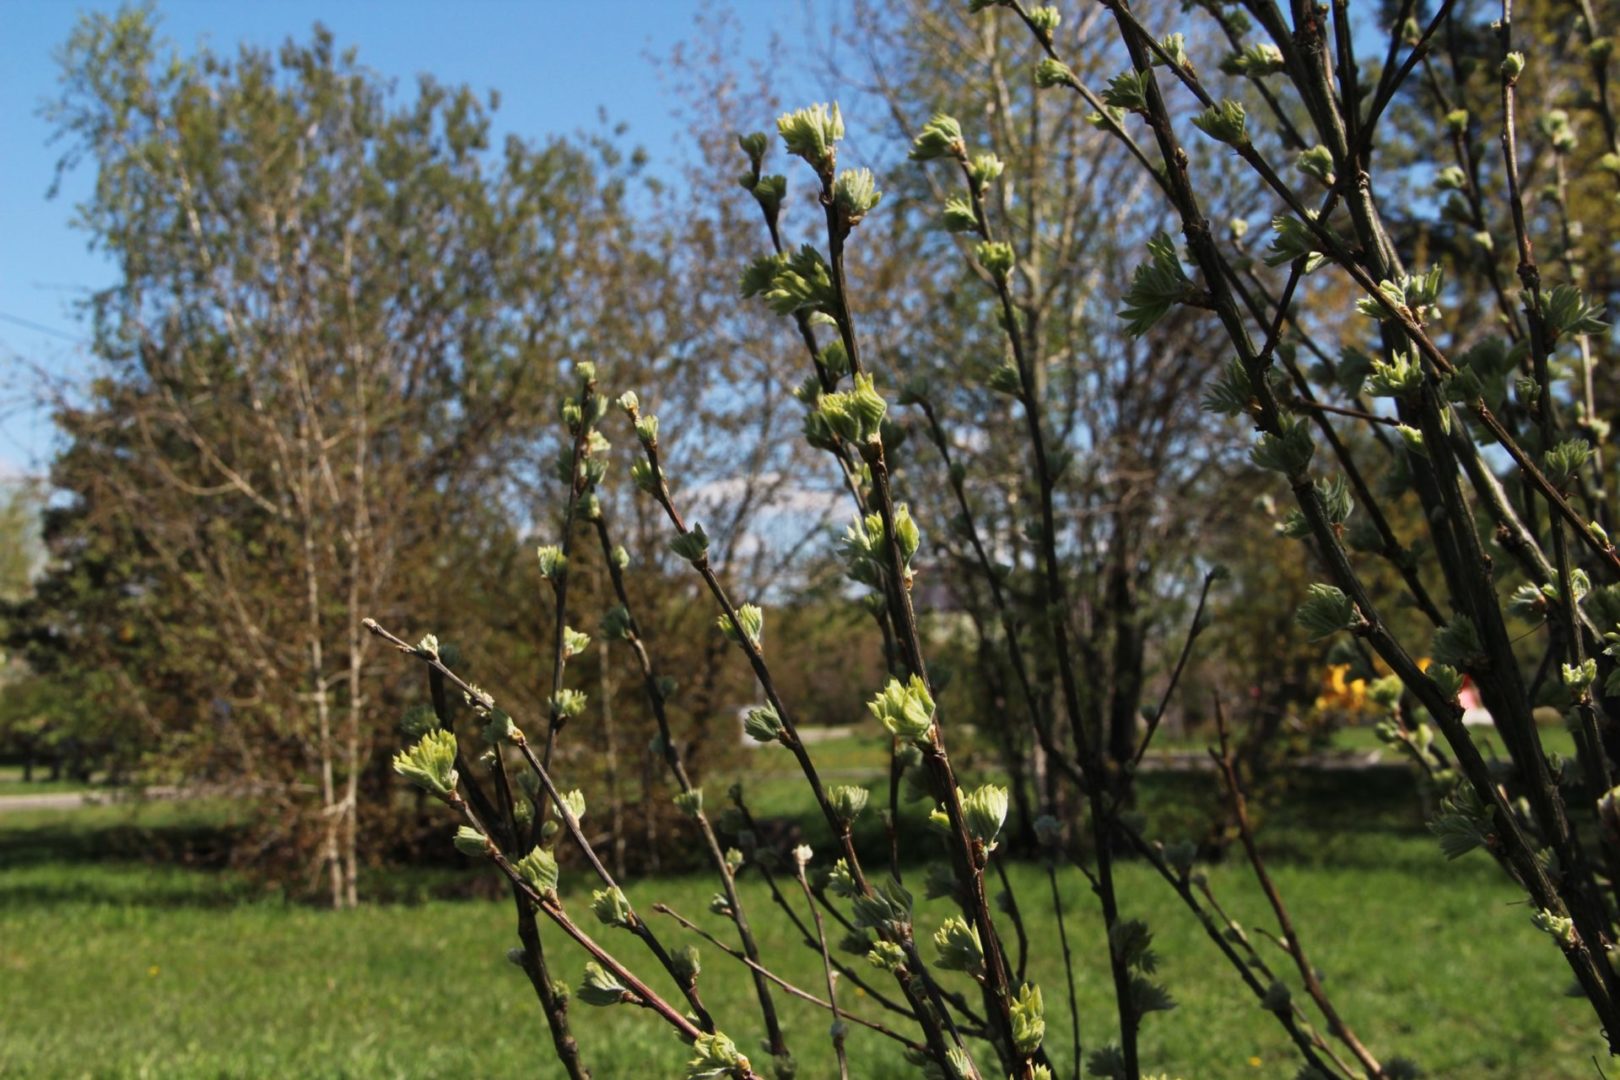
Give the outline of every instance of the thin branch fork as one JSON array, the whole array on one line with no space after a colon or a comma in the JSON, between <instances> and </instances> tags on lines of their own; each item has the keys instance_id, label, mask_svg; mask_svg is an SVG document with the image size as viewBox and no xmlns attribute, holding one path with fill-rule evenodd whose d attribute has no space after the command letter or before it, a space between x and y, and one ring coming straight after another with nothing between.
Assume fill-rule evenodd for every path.
<instances>
[{"instance_id":1,"label":"thin branch fork","mask_svg":"<svg viewBox=\"0 0 1620 1080\"><path fill-rule=\"evenodd\" d=\"M1506 851L1536 904L1558 916L1567 912L1565 900L1539 863L1489 775L1489 771L1460 721L1459 710L1380 623L1373 603L1327 518L1318 491L1305 475L1290 475L1291 486L1337 583L1349 594L1367 621L1363 634L1436 718L1457 755L1464 774L1481 799L1494 808ZM1261 409L1256 419L1262 429L1276 436L1282 428L1277 403L1255 361L1255 353L1248 331L1226 285L1228 266L1213 240L1187 173L1188 156L1178 142L1155 80L1145 80L1150 125L1167 163L1164 187L1183 224L1184 234L1217 302L1222 323L1244 362ZM1329 234L1322 241L1347 273L1369 292L1438 370L1445 374L1453 366L1428 337L1414 315L1382 294L1360 264L1344 250L1338 238ZM1598 944L1579 936L1564 953L1607 1031L1620 1031L1614 1000L1599 968ZM1573 511L1479 400L1472 409L1503 444L1530 482L1573 515ZM1121 24L1136 70L1150 71L1151 61L1140 39ZM1613 563L1618 562L1614 551L1583 527L1581 537Z\"/></svg>"},{"instance_id":2,"label":"thin branch fork","mask_svg":"<svg viewBox=\"0 0 1620 1080\"><path fill-rule=\"evenodd\" d=\"M908 1038L880 1023L835 1008L830 1002L796 986L720 940L702 927L662 902L653 905L654 911L672 919L687 930L698 935L731 958L746 966L755 973L770 980L791 995L885 1036L916 1052L926 1052L926 1046Z\"/></svg>"},{"instance_id":3,"label":"thin branch fork","mask_svg":"<svg viewBox=\"0 0 1620 1080\"><path fill-rule=\"evenodd\" d=\"M782 741L793 754L825 819L841 841L844 858L854 880L863 893L871 894L873 890L864 873L849 830L844 827L830 803L818 771L777 688L761 652L747 634L741 633L742 624L736 609L710 565L706 552L690 561L727 620L738 630L737 639L763 692L782 723L785 737ZM927 1035L931 1054L943 1066L948 1064L944 1033L933 1011L928 1010L917 996L909 973L896 972L897 983ZM660 458L658 440L654 437L644 440L642 445L655 482L651 492L680 536L691 532L674 504ZM924 974L925 989L935 998L934 1005L939 1015L945 1015L943 1004L937 1000L932 981Z\"/></svg>"},{"instance_id":4,"label":"thin branch fork","mask_svg":"<svg viewBox=\"0 0 1620 1080\"><path fill-rule=\"evenodd\" d=\"M599 880L609 889L625 894L596 852L545 766L536 755L520 728L514 728L513 739L519 751L551 800L565 828ZM635 914L632 907L629 917L629 930L643 942L665 970L683 991L705 1031L713 1032L713 1021L702 1001L694 984L682 978L673 959L644 919ZM421 660L454 684L470 697L493 708L493 701L487 693L468 684L442 663L437 656L420 651L384 629L372 619L363 622L365 628L400 650Z\"/></svg>"},{"instance_id":5,"label":"thin branch fork","mask_svg":"<svg viewBox=\"0 0 1620 1080\"><path fill-rule=\"evenodd\" d=\"M538 892L516 869L507 856L491 843L490 857L525 900L544 913L571 938L626 986L638 1004L655 1012L690 1043L706 1033L689 1020L581 929L569 918L555 894ZM487 829L458 794L453 792L442 800L462 814L471 825L488 835ZM741 1070L742 1080L763 1080L745 1063Z\"/></svg>"},{"instance_id":6,"label":"thin branch fork","mask_svg":"<svg viewBox=\"0 0 1620 1080\"><path fill-rule=\"evenodd\" d=\"M614 593L625 613L631 647L643 677L644 688L660 734L665 762L682 793L694 790L669 724L665 700L638 624L633 615L623 572L613 555L614 547L605 516L599 512L595 518L595 528ZM736 887L735 878L705 811L700 805L693 816L726 896L731 916L744 950L750 960L759 961L760 953ZM781 1057L789 1051L774 1003L762 976L754 974L755 987L773 1056Z\"/></svg>"},{"instance_id":7,"label":"thin branch fork","mask_svg":"<svg viewBox=\"0 0 1620 1080\"><path fill-rule=\"evenodd\" d=\"M1216 903L1206 884L1201 887L1221 921L1221 925L1201 906L1192 891L1188 875L1179 873L1169 865L1159 847L1150 843L1128 823L1122 823L1122 831L1133 847L1171 887L1198 921L1211 941L1228 961L1257 1000L1264 1002L1268 988L1256 977L1256 971L1266 978L1272 978L1270 971L1249 946L1246 937L1239 940L1249 952L1251 962L1246 962L1223 932L1226 927L1235 927L1241 936L1241 927L1236 927ZM1354 1071L1338 1059L1328 1044L1310 1027L1302 1011L1295 1005L1288 1010L1271 1010L1307 1063L1328 1076L1333 1073L1318 1052L1326 1054L1345 1076L1355 1078Z\"/></svg>"},{"instance_id":8,"label":"thin branch fork","mask_svg":"<svg viewBox=\"0 0 1620 1080\"><path fill-rule=\"evenodd\" d=\"M828 1007L832 1015L831 1037L839 1067L840 1080L849 1080L849 1070L845 1045L845 1026L836 998L836 976L827 944L824 924L816 905L816 901L807 878L805 868L810 856L810 849L802 846L793 853L795 875L809 907L814 925L826 983Z\"/></svg>"}]
</instances>

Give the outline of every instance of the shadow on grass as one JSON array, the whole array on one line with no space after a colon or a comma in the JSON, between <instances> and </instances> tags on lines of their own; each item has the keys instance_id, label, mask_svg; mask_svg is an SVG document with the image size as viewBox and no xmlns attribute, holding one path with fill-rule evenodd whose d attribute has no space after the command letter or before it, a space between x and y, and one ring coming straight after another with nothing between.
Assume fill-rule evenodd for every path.
<instances>
[{"instance_id":1,"label":"shadow on grass","mask_svg":"<svg viewBox=\"0 0 1620 1080\"><path fill-rule=\"evenodd\" d=\"M136 908L225 908L261 898L242 878L222 874L212 881L198 879L196 875L178 877L150 873L143 867L134 872L105 875L60 873L33 879L22 877L0 880L0 907L17 910L68 905L108 905Z\"/></svg>"},{"instance_id":2,"label":"shadow on grass","mask_svg":"<svg viewBox=\"0 0 1620 1080\"><path fill-rule=\"evenodd\" d=\"M1424 878L1459 875L1494 880L1502 872L1487 858L1471 858L1448 864L1424 821L1424 805L1415 776L1402 764L1364 768L1301 770L1287 777L1280 791L1250 802L1260 847L1271 867L1334 868L1351 872L1380 870ZM1224 799L1215 776L1209 773L1149 773L1140 778L1135 804L1145 822L1144 835L1165 842L1206 839ZM905 871L942 858L942 848L932 841L927 824L928 802L901 803L900 865ZM793 805L793 812L780 812L767 826L774 843L779 837L805 840L815 846L830 843L830 834L812 805L800 808L773 791L760 800L780 809ZM868 866L888 866L889 840L880 816L868 811L857 823L853 837L862 859ZM875 802L884 793L884 777L869 777ZM1017 860L1038 858L1036 851L1008 851ZM1242 851L1233 845L1227 857L1242 860ZM1004 837L1016 834L1016 822L1009 822ZM1118 858L1132 862L1133 855L1122 851ZM1083 847L1090 836L1080 836Z\"/></svg>"},{"instance_id":3,"label":"shadow on grass","mask_svg":"<svg viewBox=\"0 0 1620 1080\"><path fill-rule=\"evenodd\" d=\"M58 811L16 811L0 817L0 865L7 869L0 877L0 905L25 906L70 903L97 903L157 907L225 906L260 895L242 875L226 869L233 847L241 838L240 822L228 807L202 802L186 804L127 804Z\"/></svg>"},{"instance_id":4,"label":"shadow on grass","mask_svg":"<svg viewBox=\"0 0 1620 1080\"><path fill-rule=\"evenodd\" d=\"M239 826L226 816L214 814L164 814L149 821L140 821L139 811L129 810L124 821L111 818L106 809L71 811L56 814L30 813L18 824L0 818L0 863L12 868L61 863L90 864L101 862L138 860L169 863L198 868L215 868L223 866L240 834Z\"/></svg>"},{"instance_id":5,"label":"shadow on grass","mask_svg":"<svg viewBox=\"0 0 1620 1080\"><path fill-rule=\"evenodd\" d=\"M251 842L242 805L206 801L120 804L64 810L15 811L0 817L0 907L18 909L70 904L160 908L226 907L250 901L321 906L325 900L318 880L301 892L302 880L273 881L241 867ZM452 854L437 862L362 867L361 891L370 903L411 905L451 899L504 897L504 887L490 874L475 873L469 859Z\"/></svg>"},{"instance_id":6,"label":"shadow on grass","mask_svg":"<svg viewBox=\"0 0 1620 1080\"><path fill-rule=\"evenodd\" d=\"M195 802L136 804L62 812L20 812L0 819L0 905L35 906L82 902L157 907L206 907L267 900L291 902L297 886L271 886L231 867L233 852L240 866L243 834L241 806ZM1448 866L1426 828L1416 780L1403 766L1354 770L1304 770L1288 777L1280 792L1260 801L1259 838L1271 866L1330 867L1351 872L1377 869L1423 878L1452 875L1491 877L1500 872L1484 857ZM1150 837L1170 841L1206 837L1221 797L1213 774L1154 773L1142 776L1136 801ZM499 881L462 864L372 866L363 872L362 891L373 902L408 905L439 900L503 895ZM785 850L804 841L820 850L831 844L831 836L796 777L775 777L749 784L749 802L760 822L762 843ZM943 856L927 825L927 801L900 803L900 864L908 872ZM868 812L859 820L854 839L868 867L887 867L891 851L880 813ZM885 806L885 776L862 778ZM1033 852L1006 851L1014 859L1035 857Z\"/></svg>"}]
</instances>

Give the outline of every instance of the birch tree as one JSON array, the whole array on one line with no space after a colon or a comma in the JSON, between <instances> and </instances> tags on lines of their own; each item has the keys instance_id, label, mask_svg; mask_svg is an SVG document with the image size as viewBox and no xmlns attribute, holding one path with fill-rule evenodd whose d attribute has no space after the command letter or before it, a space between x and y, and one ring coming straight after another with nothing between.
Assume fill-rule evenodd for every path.
<instances>
[{"instance_id":1,"label":"birch tree","mask_svg":"<svg viewBox=\"0 0 1620 1080\"><path fill-rule=\"evenodd\" d=\"M578 327L601 311L588 284L561 290L597 258L599 225L615 213L622 186L598 183L593 157L565 143L491 142L493 101L423 78L407 100L316 27L310 41L222 56L205 49L183 55L160 40L146 13L86 16L64 50L61 95L47 110L65 141L61 168L93 168L94 193L78 210L78 222L118 268L118 282L91 302L95 351L104 366L86 407L63 416L76 438L69 489L132 532L147 557L146 577L184 595L181 624L143 627L204 664L189 685L212 700L189 716L193 744L260 795L270 842L307 851L335 906L353 906L358 896L358 793L386 710L365 691L371 651L360 617L386 608L460 516L459 499L496 512L519 445L532 436L535 410Z\"/></svg>"}]
</instances>

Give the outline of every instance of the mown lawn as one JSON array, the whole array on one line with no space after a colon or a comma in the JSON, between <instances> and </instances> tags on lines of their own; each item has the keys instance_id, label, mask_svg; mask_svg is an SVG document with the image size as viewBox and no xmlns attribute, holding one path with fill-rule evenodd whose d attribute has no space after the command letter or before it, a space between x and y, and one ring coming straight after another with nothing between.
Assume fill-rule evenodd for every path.
<instances>
[{"instance_id":1,"label":"mown lawn","mask_svg":"<svg viewBox=\"0 0 1620 1080\"><path fill-rule=\"evenodd\" d=\"M513 942L511 903L471 900L378 903L356 912L334 914L258 893L237 876L183 864L187 851L203 857L221 840L227 809L190 803L0 815L0 1075L11 1077L546 1077L559 1075L529 986L503 956ZM1447 864L1423 829L1404 774L1381 772L1310 779L1266 818L1276 878L1342 1011L1377 1054L1413 1058L1431 1077L1559 1078L1590 1074L1601 1045L1585 1003L1565 996L1568 972L1548 937L1534 930L1519 895L1483 856ZM1143 1053L1147 1069L1187 1078L1293 1077L1298 1065L1275 1022L1250 998L1173 894L1139 864L1125 864L1119 874L1127 914L1148 919L1156 934L1162 979L1180 1006L1145 1023ZM576 1028L586 1059L600 1077L678 1077L685 1050L648 1015L626 1007L601 1010L575 1003ZM1045 988L1051 1055L1064 1067L1072 1055L1060 955L1041 866L1017 863L1010 872L1030 932L1029 976ZM1079 980L1086 1047L1102 1042L1113 1024L1098 906L1073 870L1060 876ZM747 1050L760 1038L748 981L733 962L704 944L703 995L723 1027ZM765 951L791 981L819 990L819 958L800 945L753 875L745 893ZM779 1001L805 1078L833 1075L826 1017L794 1001ZM706 879L677 877L639 883L629 891L643 911L661 899L723 935L724 921L706 911L713 887ZM1210 867L1214 890L1243 924L1271 926L1262 898L1241 864ZM1171 837L1194 819L1186 793L1200 778L1160 778L1145 793L1154 830ZM914 1076L890 1044L857 1028L850 1037L853 1076ZM392 883L396 896L430 891L436 876L402 872ZM560 943L552 951L560 975L576 982L583 958ZM946 912L946 901L921 903L918 924L930 931ZM584 875L566 868L567 897L583 909ZM872 1004L845 988L845 1004L874 1015ZM608 938L628 957L643 958L621 933ZM664 939L684 945L682 932L660 919ZM144 856L160 850L182 862L152 863ZM823 851L820 832L807 824L805 837Z\"/></svg>"}]
</instances>

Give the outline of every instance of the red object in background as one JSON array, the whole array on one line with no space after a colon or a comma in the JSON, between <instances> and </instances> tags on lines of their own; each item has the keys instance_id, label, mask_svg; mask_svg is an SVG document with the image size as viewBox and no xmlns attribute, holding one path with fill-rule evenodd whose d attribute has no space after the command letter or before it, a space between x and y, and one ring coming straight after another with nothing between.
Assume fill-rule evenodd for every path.
<instances>
[{"instance_id":1,"label":"red object in background","mask_svg":"<svg viewBox=\"0 0 1620 1080\"><path fill-rule=\"evenodd\" d=\"M1462 688L1459 693L1458 702L1465 711L1483 708L1478 693L1471 680L1468 676L1464 676Z\"/></svg>"}]
</instances>

